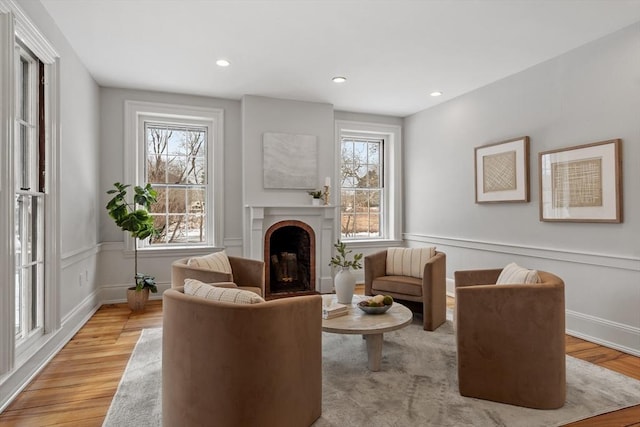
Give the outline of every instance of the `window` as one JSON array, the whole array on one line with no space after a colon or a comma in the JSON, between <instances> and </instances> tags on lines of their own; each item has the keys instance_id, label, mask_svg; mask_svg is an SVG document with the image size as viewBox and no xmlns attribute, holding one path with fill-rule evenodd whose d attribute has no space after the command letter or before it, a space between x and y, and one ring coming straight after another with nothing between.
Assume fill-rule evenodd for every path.
<instances>
[{"instance_id":1,"label":"window","mask_svg":"<svg viewBox=\"0 0 640 427\"><path fill-rule=\"evenodd\" d=\"M15 3L0 0L0 77L0 134L7 138L0 145L0 239L4 244L0 246L0 376L17 374L19 368L30 362L50 339L52 332L60 329L59 302L60 265L59 250L59 172L58 165L59 143L58 97L59 85L59 57L52 45L41 35Z\"/></svg>"},{"instance_id":2,"label":"window","mask_svg":"<svg viewBox=\"0 0 640 427\"><path fill-rule=\"evenodd\" d=\"M207 242L206 210L209 205L207 198L208 175L206 149L208 127L184 127L170 124L146 122L145 126L146 146L146 156L145 181L151 183L158 194L158 202L152 206L155 227L162 230L160 236L152 239L152 244L202 244Z\"/></svg>"},{"instance_id":3,"label":"window","mask_svg":"<svg viewBox=\"0 0 640 427\"><path fill-rule=\"evenodd\" d=\"M400 238L401 226L401 192L399 172L400 168L400 126L354 122L336 121L336 135L339 155L340 225L340 239L345 240L373 241L378 240L395 240Z\"/></svg>"},{"instance_id":4,"label":"window","mask_svg":"<svg viewBox=\"0 0 640 427\"><path fill-rule=\"evenodd\" d=\"M128 144L131 155L127 160L131 160L128 165L129 175L126 182L143 186L149 182L158 194L158 202L153 205L151 211L156 227L162 231L159 236L137 243L142 248L157 248L199 246L215 246L220 234L220 226L222 219L222 110L127 101L126 108Z\"/></svg>"},{"instance_id":5,"label":"window","mask_svg":"<svg viewBox=\"0 0 640 427\"><path fill-rule=\"evenodd\" d=\"M342 136L341 141L340 193L341 207L341 236L346 239L353 238L363 239L372 238L378 238L382 237L381 218L382 213L380 208L383 203L383 168L384 139L353 136Z\"/></svg>"},{"instance_id":6,"label":"window","mask_svg":"<svg viewBox=\"0 0 640 427\"><path fill-rule=\"evenodd\" d=\"M39 107L39 101L44 95L44 89L40 82L44 80L44 68L36 56L19 42L16 46L15 60L16 100L16 113L14 139L14 152L17 158L15 165L15 210L14 214L15 234L15 341L17 349L28 341L30 337L42 332L44 303L44 177L44 139L41 140L44 118Z\"/></svg>"}]
</instances>

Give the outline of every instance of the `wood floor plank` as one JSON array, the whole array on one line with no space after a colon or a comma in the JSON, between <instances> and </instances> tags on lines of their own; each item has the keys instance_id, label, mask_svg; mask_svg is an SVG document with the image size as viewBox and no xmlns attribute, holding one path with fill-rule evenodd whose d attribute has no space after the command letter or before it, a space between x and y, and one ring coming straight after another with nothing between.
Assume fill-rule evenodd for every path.
<instances>
[{"instance_id":1,"label":"wood floor plank","mask_svg":"<svg viewBox=\"0 0 640 427\"><path fill-rule=\"evenodd\" d=\"M623 409L599 416L594 417L568 424L562 427L633 427L640 426L640 405Z\"/></svg>"},{"instance_id":2,"label":"wood floor plank","mask_svg":"<svg viewBox=\"0 0 640 427\"><path fill-rule=\"evenodd\" d=\"M601 365L607 368L623 374L630 377L640 380L640 358L625 354L613 360L603 362Z\"/></svg>"},{"instance_id":3,"label":"wood floor plank","mask_svg":"<svg viewBox=\"0 0 640 427\"><path fill-rule=\"evenodd\" d=\"M48 426L69 427L100 427L103 421L142 329L162 327L162 305L160 300L149 301L145 313L132 314L126 304L111 304L102 306L74 337L9 406L0 416L0 426L5 427L44 427ZM568 354L640 380L640 358L623 353L574 337L566 336L566 350ZM570 424L565 427L640 427L640 405ZM455 303L453 298L447 298L448 307L453 308ZM362 294L364 290L362 286L355 291Z\"/></svg>"}]
</instances>

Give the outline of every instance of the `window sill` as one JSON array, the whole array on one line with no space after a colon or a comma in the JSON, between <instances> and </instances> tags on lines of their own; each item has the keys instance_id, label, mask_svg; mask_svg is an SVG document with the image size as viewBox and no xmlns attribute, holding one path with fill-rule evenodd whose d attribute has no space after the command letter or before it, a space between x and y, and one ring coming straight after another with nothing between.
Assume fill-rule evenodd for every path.
<instances>
[{"instance_id":1,"label":"window sill","mask_svg":"<svg viewBox=\"0 0 640 427\"><path fill-rule=\"evenodd\" d=\"M348 246L362 248L374 248L399 247L403 246L403 240L387 239L365 239L367 240L359 239L340 239Z\"/></svg>"}]
</instances>

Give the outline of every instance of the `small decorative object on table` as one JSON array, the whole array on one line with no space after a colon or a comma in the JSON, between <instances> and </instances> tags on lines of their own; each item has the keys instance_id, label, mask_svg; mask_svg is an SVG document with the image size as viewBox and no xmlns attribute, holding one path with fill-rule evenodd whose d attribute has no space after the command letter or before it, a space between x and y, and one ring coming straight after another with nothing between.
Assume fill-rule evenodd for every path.
<instances>
[{"instance_id":1,"label":"small decorative object on table","mask_svg":"<svg viewBox=\"0 0 640 427\"><path fill-rule=\"evenodd\" d=\"M358 303L358 307L366 313L369 314L381 314L386 312L393 304L393 298L388 295L377 295L372 298Z\"/></svg>"},{"instance_id":2,"label":"small decorative object on table","mask_svg":"<svg viewBox=\"0 0 640 427\"><path fill-rule=\"evenodd\" d=\"M351 304L352 299L355 289L355 278L350 270L351 268L356 269L362 268L361 260L364 254L360 253L354 254L352 261L347 260L347 256L353 251L347 249L345 243L339 240L334 246L338 254L332 257L329 264L330 266L341 267L341 269L336 275L334 279L334 285L337 297L337 301L342 304Z\"/></svg>"},{"instance_id":3,"label":"small decorative object on table","mask_svg":"<svg viewBox=\"0 0 640 427\"><path fill-rule=\"evenodd\" d=\"M337 303L333 303L327 307L323 307L322 314L322 319L329 319L341 316L348 314L348 306L343 304Z\"/></svg>"}]
</instances>

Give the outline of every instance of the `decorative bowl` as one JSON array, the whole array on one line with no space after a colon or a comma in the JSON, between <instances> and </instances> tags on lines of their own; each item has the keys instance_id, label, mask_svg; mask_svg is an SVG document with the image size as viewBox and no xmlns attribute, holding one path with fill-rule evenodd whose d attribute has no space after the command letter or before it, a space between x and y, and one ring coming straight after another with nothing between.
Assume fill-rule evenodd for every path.
<instances>
[{"instance_id":1,"label":"decorative bowl","mask_svg":"<svg viewBox=\"0 0 640 427\"><path fill-rule=\"evenodd\" d=\"M362 301L358 303L358 307L363 311L368 314L382 314L386 312L392 305L376 306L378 307L371 307L367 305L368 301Z\"/></svg>"}]
</instances>

